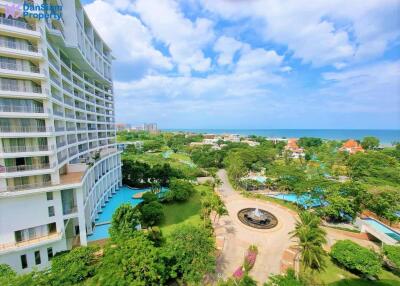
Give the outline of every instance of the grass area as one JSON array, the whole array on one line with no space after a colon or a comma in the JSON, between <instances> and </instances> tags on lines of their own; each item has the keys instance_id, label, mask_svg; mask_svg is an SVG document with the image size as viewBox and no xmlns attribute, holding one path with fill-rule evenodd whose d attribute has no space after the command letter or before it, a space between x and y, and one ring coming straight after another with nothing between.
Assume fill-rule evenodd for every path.
<instances>
[{"instance_id":1,"label":"grass area","mask_svg":"<svg viewBox=\"0 0 400 286\"><path fill-rule=\"evenodd\" d=\"M392 273L384 270L379 274L379 280L375 281L371 281L363 279L358 276L353 274L342 268L341 268L329 259L328 259L327 263L327 267L325 271L318 274L315 277L317 281L324 285L337 286L387 286L400 285L400 278Z\"/></svg>"},{"instance_id":2,"label":"grass area","mask_svg":"<svg viewBox=\"0 0 400 286\"><path fill-rule=\"evenodd\" d=\"M188 201L180 203L176 203L164 204L164 210L165 218L160 227L164 235L167 236L177 227L181 225L186 223L191 224L198 225L202 223L200 216L201 205L200 200L201 196L200 191L203 186L197 186L195 194L191 197Z\"/></svg>"}]
</instances>

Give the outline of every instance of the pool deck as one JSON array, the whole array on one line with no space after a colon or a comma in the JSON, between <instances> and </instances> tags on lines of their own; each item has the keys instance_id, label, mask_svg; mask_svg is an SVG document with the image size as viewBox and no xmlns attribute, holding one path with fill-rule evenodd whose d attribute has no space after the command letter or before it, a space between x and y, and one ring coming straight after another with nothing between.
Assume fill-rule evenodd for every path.
<instances>
[{"instance_id":1,"label":"pool deck","mask_svg":"<svg viewBox=\"0 0 400 286\"><path fill-rule=\"evenodd\" d=\"M276 204L261 200L244 198L237 192L233 188L230 184L225 170L219 170L218 175L222 182L222 186L219 188L218 192L225 204L229 214L222 217L214 223L215 231L220 241L223 240L223 245L219 256L217 260L217 273L225 279L232 276L233 272L243 263L245 253L250 245L257 245L259 251L254 268L250 271L250 275L262 285L271 274L279 274L282 269L282 261L286 256L287 249L296 244L295 239L292 239L289 232L293 230L295 225L296 217L295 213L287 209ZM278 225L273 229L261 230L252 228L245 225L240 222L237 216L238 211L248 207L257 207L269 211L277 217L278 221Z\"/></svg>"}]
</instances>

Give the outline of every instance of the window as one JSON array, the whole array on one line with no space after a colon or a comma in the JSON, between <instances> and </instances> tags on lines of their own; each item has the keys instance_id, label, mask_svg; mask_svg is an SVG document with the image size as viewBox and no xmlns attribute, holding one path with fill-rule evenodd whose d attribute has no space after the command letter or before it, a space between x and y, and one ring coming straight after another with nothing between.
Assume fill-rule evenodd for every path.
<instances>
[{"instance_id":1,"label":"window","mask_svg":"<svg viewBox=\"0 0 400 286\"><path fill-rule=\"evenodd\" d=\"M47 192L46 195L48 201L51 200L53 200L53 193L51 192Z\"/></svg>"},{"instance_id":2,"label":"window","mask_svg":"<svg viewBox=\"0 0 400 286\"><path fill-rule=\"evenodd\" d=\"M41 264L41 260L40 251L35 251L34 254L35 260L35 264L37 265Z\"/></svg>"},{"instance_id":3,"label":"window","mask_svg":"<svg viewBox=\"0 0 400 286\"><path fill-rule=\"evenodd\" d=\"M54 206L49 206L48 209L48 213L49 217L53 217L55 214Z\"/></svg>"},{"instance_id":4,"label":"window","mask_svg":"<svg viewBox=\"0 0 400 286\"><path fill-rule=\"evenodd\" d=\"M53 255L53 251L52 247L48 247L50 248L47 248L47 252L48 260L50 261L52 259Z\"/></svg>"},{"instance_id":5,"label":"window","mask_svg":"<svg viewBox=\"0 0 400 286\"><path fill-rule=\"evenodd\" d=\"M27 260L27 256L25 255L21 255L21 263L22 269L26 269L28 267Z\"/></svg>"}]
</instances>

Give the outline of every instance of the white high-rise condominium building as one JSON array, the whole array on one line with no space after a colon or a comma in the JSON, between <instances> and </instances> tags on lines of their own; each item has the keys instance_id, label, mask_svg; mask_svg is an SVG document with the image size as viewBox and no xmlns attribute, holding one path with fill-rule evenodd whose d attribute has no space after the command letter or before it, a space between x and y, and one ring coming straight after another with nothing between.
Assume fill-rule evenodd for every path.
<instances>
[{"instance_id":1,"label":"white high-rise condominium building","mask_svg":"<svg viewBox=\"0 0 400 286\"><path fill-rule=\"evenodd\" d=\"M121 167L120 154L116 148L116 136L114 116L114 100L111 75L111 51L94 29L79 0L38 0L25 2L32 4L62 5L62 19L39 19L18 13L10 4L23 2L16 0L0 0L0 263L7 263L19 272L28 271L35 267L39 269L48 266L48 262L55 253L70 249L74 246L87 244L86 236L92 232L93 223L99 210L121 184Z\"/></svg>"}]
</instances>

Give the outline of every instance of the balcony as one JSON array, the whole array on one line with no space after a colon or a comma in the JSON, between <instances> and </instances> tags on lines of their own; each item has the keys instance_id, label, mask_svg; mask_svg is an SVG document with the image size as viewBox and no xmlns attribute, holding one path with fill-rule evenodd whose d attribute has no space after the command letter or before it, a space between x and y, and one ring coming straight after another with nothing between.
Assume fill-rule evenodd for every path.
<instances>
[{"instance_id":1,"label":"balcony","mask_svg":"<svg viewBox=\"0 0 400 286\"><path fill-rule=\"evenodd\" d=\"M28 247L37 246L38 244L52 242L52 241L56 241L62 238L63 234L62 232L57 232L55 233L54 233L43 236L37 238L22 242L16 242L12 243L0 244L0 252L17 251L20 249L24 249Z\"/></svg>"},{"instance_id":2,"label":"balcony","mask_svg":"<svg viewBox=\"0 0 400 286\"><path fill-rule=\"evenodd\" d=\"M44 164L27 165L9 166L1 166L0 169L0 173L7 173L22 172L27 171L42 170L49 169L51 168L49 163L42 163Z\"/></svg>"},{"instance_id":3,"label":"balcony","mask_svg":"<svg viewBox=\"0 0 400 286\"><path fill-rule=\"evenodd\" d=\"M53 109L53 114L59 116L63 117L63 113L64 112L60 111ZM56 130L57 131L60 131L58 130L57 129L56 127Z\"/></svg>"},{"instance_id":4,"label":"balcony","mask_svg":"<svg viewBox=\"0 0 400 286\"><path fill-rule=\"evenodd\" d=\"M51 181L47 181L49 182L43 182L32 184L28 184L12 186L7 186L7 189L3 191L4 192L8 191L11 192L18 191L22 191L26 190L35 189L39 188L48 187L52 185ZM0 191L1 194L2 191Z\"/></svg>"},{"instance_id":5,"label":"balcony","mask_svg":"<svg viewBox=\"0 0 400 286\"><path fill-rule=\"evenodd\" d=\"M35 27L32 26L25 22L13 19L6 18L2 17L0 17L0 24L1 24L18 28L20 28L29 30L34 31L36 30Z\"/></svg>"},{"instance_id":6,"label":"balcony","mask_svg":"<svg viewBox=\"0 0 400 286\"><path fill-rule=\"evenodd\" d=\"M60 141L56 142L57 147L60 148L66 145L66 141Z\"/></svg>"},{"instance_id":7,"label":"balcony","mask_svg":"<svg viewBox=\"0 0 400 286\"><path fill-rule=\"evenodd\" d=\"M0 90L3 91L21 92L38 93L42 93L42 90L40 86L28 86L10 85L6 85L2 84L0 87Z\"/></svg>"},{"instance_id":8,"label":"balcony","mask_svg":"<svg viewBox=\"0 0 400 286\"><path fill-rule=\"evenodd\" d=\"M3 152L6 153L17 153L32 152L36 152L49 151L50 150L48 145L38 145L34 146L32 145L30 146L4 146L3 148Z\"/></svg>"},{"instance_id":9,"label":"balcony","mask_svg":"<svg viewBox=\"0 0 400 286\"><path fill-rule=\"evenodd\" d=\"M63 154L65 155L58 156L58 162L59 164L67 159L68 155L67 154Z\"/></svg>"},{"instance_id":10,"label":"balcony","mask_svg":"<svg viewBox=\"0 0 400 286\"><path fill-rule=\"evenodd\" d=\"M75 115L74 114L66 113L65 116L72 119L75 119Z\"/></svg>"},{"instance_id":11,"label":"balcony","mask_svg":"<svg viewBox=\"0 0 400 286\"><path fill-rule=\"evenodd\" d=\"M72 144L77 142L77 139L74 137L70 138L68 138L68 144Z\"/></svg>"},{"instance_id":12,"label":"balcony","mask_svg":"<svg viewBox=\"0 0 400 286\"><path fill-rule=\"evenodd\" d=\"M38 126L0 126L0 133L26 133L45 132L51 132L54 130L50 127Z\"/></svg>"},{"instance_id":13,"label":"balcony","mask_svg":"<svg viewBox=\"0 0 400 286\"><path fill-rule=\"evenodd\" d=\"M25 72L36 73L40 73L40 71L39 67L32 65L28 66L22 65L18 65L11 63L0 62L0 69L16 71Z\"/></svg>"},{"instance_id":14,"label":"balcony","mask_svg":"<svg viewBox=\"0 0 400 286\"><path fill-rule=\"evenodd\" d=\"M67 131L75 131L76 130L75 126L68 126L67 129Z\"/></svg>"},{"instance_id":15,"label":"balcony","mask_svg":"<svg viewBox=\"0 0 400 286\"><path fill-rule=\"evenodd\" d=\"M0 47L18 50L31 52L36 53L38 52L38 48L35 46L34 45L20 42L11 41L4 39L0 39Z\"/></svg>"},{"instance_id":16,"label":"balcony","mask_svg":"<svg viewBox=\"0 0 400 286\"><path fill-rule=\"evenodd\" d=\"M28 113L44 113L44 111L43 107L37 106L12 106L0 105L0 112L9 112Z\"/></svg>"},{"instance_id":17,"label":"balcony","mask_svg":"<svg viewBox=\"0 0 400 286\"><path fill-rule=\"evenodd\" d=\"M58 132L61 131L65 131L65 126L55 126L55 130Z\"/></svg>"}]
</instances>

